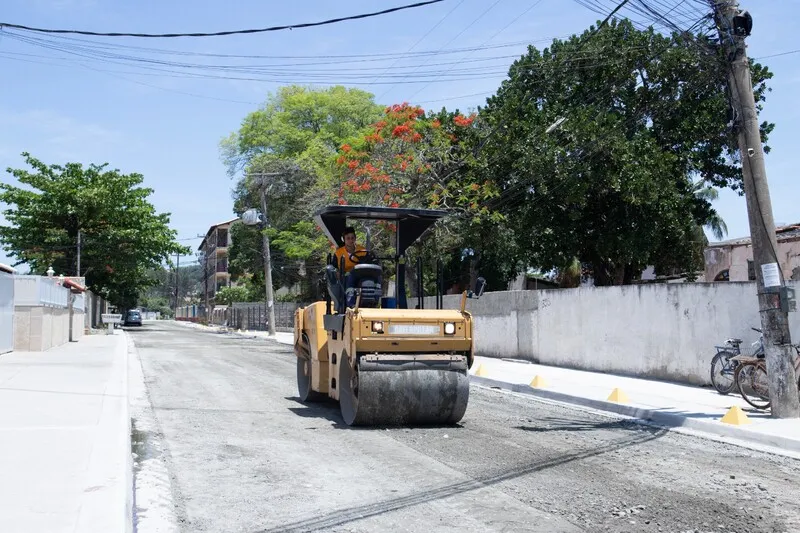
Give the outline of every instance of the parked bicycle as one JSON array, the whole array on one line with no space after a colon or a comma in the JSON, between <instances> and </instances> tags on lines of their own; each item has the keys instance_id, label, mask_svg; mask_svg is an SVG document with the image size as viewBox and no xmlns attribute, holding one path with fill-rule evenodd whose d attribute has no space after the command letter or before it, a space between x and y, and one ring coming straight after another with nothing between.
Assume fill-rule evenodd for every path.
<instances>
[{"instance_id":1,"label":"parked bicycle","mask_svg":"<svg viewBox=\"0 0 800 533\"><path fill-rule=\"evenodd\" d=\"M741 349L742 339L731 338L726 340L724 346L715 346L717 352L711 362L711 381L713 386L720 394L725 395L729 394L737 385L736 379L738 370L742 366L742 362L739 360L742 355ZM760 358L764 358L763 334L759 340L752 344L753 352L749 357ZM750 328L755 331L761 333L761 330L757 328Z\"/></svg>"},{"instance_id":2,"label":"parked bicycle","mask_svg":"<svg viewBox=\"0 0 800 533\"><path fill-rule=\"evenodd\" d=\"M767 371L766 358L761 358L737 356L733 358L739 362L735 372L734 379L740 393L747 403L758 409L766 410L770 407L769 386ZM796 353L794 364L795 374L800 376L800 344L792 346ZM798 379L798 391L800 391L800 379Z\"/></svg>"}]
</instances>

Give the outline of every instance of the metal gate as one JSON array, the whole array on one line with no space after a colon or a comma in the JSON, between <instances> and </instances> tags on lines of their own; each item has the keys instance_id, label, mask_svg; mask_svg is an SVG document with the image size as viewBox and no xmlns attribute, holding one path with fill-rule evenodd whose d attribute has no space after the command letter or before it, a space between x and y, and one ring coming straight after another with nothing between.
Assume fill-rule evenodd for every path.
<instances>
[{"instance_id":1,"label":"metal gate","mask_svg":"<svg viewBox=\"0 0 800 533\"><path fill-rule=\"evenodd\" d=\"M14 277L4 272L0 271L0 354L12 351L14 346Z\"/></svg>"}]
</instances>

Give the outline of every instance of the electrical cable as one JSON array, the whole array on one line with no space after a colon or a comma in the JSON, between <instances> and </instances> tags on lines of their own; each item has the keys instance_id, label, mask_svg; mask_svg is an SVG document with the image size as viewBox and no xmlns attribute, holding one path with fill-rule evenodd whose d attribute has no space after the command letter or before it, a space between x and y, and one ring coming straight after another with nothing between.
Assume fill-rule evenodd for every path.
<instances>
[{"instance_id":1,"label":"electrical cable","mask_svg":"<svg viewBox=\"0 0 800 533\"><path fill-rule=\"evenodd\" d=\"M455 11L463 4L465 0L461 0L447 13L419 39L408 49L406 53L409 53L439 26ZM381 74L394 67L401 58L397 58L393 63L380 72Z\"/></svg>"},{"instance_id":2,"label":"electrical cable","mask_svg":"<svg viewBox=\"0 0 800 533\"><path fill-rule=\"evenodd\" d=\"M506 30L521 18L540 4L544 0L537 0L497 32L495 33L480 45L484 46ZM408 100L413 100L414 97L428 87L433 82L429 82L410 96ZM451 71L453 67L466 60L469 55L468 53L462 60L455 62L452 67L444 72L443 75Z\"/></svg>"},{"instance_id":3,"label":"electrical cable","mask_svg":"<svg viewBox=\"0 0 800 533\"><path fill-rule=\"evenodd\" d=\"M486 14L499 4L503 0L497 0L476 18L445 44L443 48L447 46L453 42L477 22L483 18ZM393 87L390 87L379 96L377 100L380 100L390 92ZM419 67L427 63L427 61L417 66Z\"/></svg>"},{"instance_id":4,"label":"electrical cable","mask_svg":"<svg viewBox=\"0 0 800 533\"><path fill-rule=\"evenodd\" d=\"M284 30L289 30L328 25L345 21L365 19L404 10L416 8L438 3L445 0L428 0L421 2L400 6L379 11L330 19L322 21L289 25L275 26L265 28L225 31L206 33L202 32L188 33L168 33L158 34L114 32L99 32L80 30L58 29L51 29L34 27L10 23L0 22L0 28L5 27L49 34L73 34L91 36L116 37L161 38L194 37L207 37L262 33Z\"/></svg>"}]
</instances>

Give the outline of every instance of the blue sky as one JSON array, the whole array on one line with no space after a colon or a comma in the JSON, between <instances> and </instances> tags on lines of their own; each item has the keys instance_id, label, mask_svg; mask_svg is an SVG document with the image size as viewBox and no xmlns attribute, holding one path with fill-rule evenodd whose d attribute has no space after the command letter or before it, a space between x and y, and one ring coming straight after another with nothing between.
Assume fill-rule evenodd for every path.
<instances>
[{"instance_id":1,"label":"blue sky","mask_svg":"<svg viewBox=\"0 0 800 533\"><path fill-rule=\"evenodd\" d=\"M146 185L156 190L151 199L159 211L171 213L171 223L185 244L196 247L209 225L232 218L231 181L219 157L219 140L237 129L242 119L282 82L192 78L93 59L80 59L0 34L0 168L23 166L19 153L26 151L48 163L107 163L123 171L143 173ZM357 86L373 93L381 104L409 101L427 107L470 108L481 104L505 77L506 68L525 50L525 41L543 48L551 39L582 31L601 17L572 0L449 0L434 5L381 17L315 28L238 36L191 39L92 38L94 42L216 54L296 56L387 54L510 44L502 47L428 58L396 59L342 65L342 69L371 67ZM0 19L5 22L42 27L151 33L217 31L314 21L401 5L405 0L388 2L309 0L282 1L244 0L229 3L180 0L4 0ZM775 74L762 118L777 123L766 165L776 223L800 222L800 212L794 160L800 131L800 108L791 101L800 89L800 54L789 54L763 60ZM754 18L754 34L748 41L751 58L797 50L795 17L787 16L789 4L800 9L800 0L742 0ZM744 198L724 190L715 206L728 225L730 238L749 235ZM168 59L192 62L223 62L243 65L312 62L294 59L220 59L174 55ZM381 80L379 76L405 66L408 77ZM429 72L433 77L422 83L412 77ZM334 67L303 67L303 72ZM10 182L11 176L3 172L1 179ZM10 261L0 251L0 263ZM299 80L288 73L285 81ZM452 76L464 68L465 75Z\"/></svg>"}]
</instances>

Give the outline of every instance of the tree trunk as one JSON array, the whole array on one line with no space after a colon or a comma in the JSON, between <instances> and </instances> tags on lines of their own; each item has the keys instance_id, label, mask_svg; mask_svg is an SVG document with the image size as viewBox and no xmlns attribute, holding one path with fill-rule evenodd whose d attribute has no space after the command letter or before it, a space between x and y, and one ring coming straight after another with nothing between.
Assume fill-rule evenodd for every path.
<instances>
[{"instance_id":1,"label":"tree trunk","mask_svg":"<svg viewBox=\"0 0 800 533\"><path fill-rule=\"evenodd\" d=\"M634 265L629 264L624 267L624 275L622 285L628 285L632 284L640 273L639 269Z\"/></svg>"},{"instance_id":2,"label":"tree trunk","mask_svg":"<svg viewBox=\"0 0 800 533\"><path fill-rule=\"evenodd\" d=\"M613 270L613 265L600 260L596 260L592 262L593 277L594 279L594 285L599 287L604 286L610 286L614 285Z\"/></svg>"}]
</instances>

